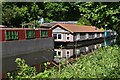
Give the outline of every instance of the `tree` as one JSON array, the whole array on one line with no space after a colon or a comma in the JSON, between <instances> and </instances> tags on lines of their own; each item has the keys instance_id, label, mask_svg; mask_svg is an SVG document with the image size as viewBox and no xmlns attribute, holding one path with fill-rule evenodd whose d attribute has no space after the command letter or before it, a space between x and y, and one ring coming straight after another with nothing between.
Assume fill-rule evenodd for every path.
<instances>
[{"instance_id":1,"label":"tree","mask_svg":"<svg viewBox=\"0 0 120 80\"><path fill-rule=\"evenodd\" d=\"M120 2L117 3L113 2L106 3L96 2L98 3L91 2L88 2L84 3L80 4L82 3L76 3L76 5L79 9L80 13L80 15L82 15L87 19L89 20L91 24L100 28L103 27L105 29L111 29L117 31L118 34L117 43L120 44L120 35L119 37L120 33L120 15L119 17L120 13Z\"/></svg>"},{"instance_id":2,"label":"tree","mask_svg":"<svg viewBox=\"0 0 120 80\"><path fill-rule=\"evenodd\" d=\"M69 10L66 9L70 8L68 6L64 5L66 3L60 2L59 3L55 2L51 3L53 2L47 2L43 5L45 5L45 9L44 12L46 13L44 13L47 18L51 20L64 20L65 16L64 14Z\"/></svg>"},{"instance_id":3,"label":"tree","mask_svg":"<svg viewBox=\"0 0 120 80\"><path fill-rule=\"evenodd\" d=\"M22 25L20 24L25 23L26 23L30 22L34 20L38 20L38 16L42 14L43 12L43 10L39 9L38 5L35 3L14 3L16 2L8 3L6 2L1 5L3 5L2 10L2 24L5 25L12 27L21 27Z\"/></svg>"},{"instance_id":4,"label":"tree","mask_svg":"<svg viewBox=\"0 0 120 80\"><path fill-rule=\"evenodd\" d=\"M86 19L90 20L91 24L96 26L98 27L102 27L110 29L112 29L116 30L119 25L119 21L120 22L118 14L120 14L120 6L119 8L120 4L120 3L113 3L115 2L109 3L100 3L102 2L96 3L91 2L88 2L84 3L80 4L82 3L76 3L76 6L79 7L80 15L83 15Z\"/></svg>"},{"instance_id":5,"label":"tree","mask_svg":"<svg viewBox=\"0 0 120 80\"><path fill-rule=\"evenodd\" d=\"M86 18L82 16L78 21L78 24L81 25L89 25L90 26L91 25L90 21L86 19Z\"/></svg>"}]
</instances>

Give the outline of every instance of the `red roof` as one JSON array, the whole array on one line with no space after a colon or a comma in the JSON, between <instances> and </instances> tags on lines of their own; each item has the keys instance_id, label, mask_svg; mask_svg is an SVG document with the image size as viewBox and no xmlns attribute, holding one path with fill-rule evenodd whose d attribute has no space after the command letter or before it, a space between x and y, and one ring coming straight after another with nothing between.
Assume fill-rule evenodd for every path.
<instances>
[{"instance_id":1,"label":"red roof","mask_svg":"<svg viewBox=\"0 0 120 80\"><path fill-rule=\"evenodd\" d=\"M88 26L75 24L57 24L51 27L53 28L50 29L53 29L59 26L60 27L61 27L73 33L76 32L104 32L98 28L94 26Z\"/></svg>"},{"instance_id":2,"label":"red roof","mask_svg":"<svg viewBox=\"0 0 120 80\"><path fill-rule=\"evenodd\" d=\"M0 28L0 30L48 30L50 29L42 28L34 28L36 29L32 28Z\"/></svg>"}]
</instances>

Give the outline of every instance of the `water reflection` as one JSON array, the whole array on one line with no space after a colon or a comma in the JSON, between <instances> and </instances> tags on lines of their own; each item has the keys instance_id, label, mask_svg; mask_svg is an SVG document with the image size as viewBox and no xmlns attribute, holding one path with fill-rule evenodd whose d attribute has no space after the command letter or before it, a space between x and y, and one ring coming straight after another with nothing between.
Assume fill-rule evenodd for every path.
<instances>
[{"instance_id":1,"label":"water reflection","mask_svg":"<svg viewBox=\"0 0 120 80\"><path fill-rule=\"evenodd\" d=\"M87 45L79 46L79 43L75 44L74 47L69 47L65 46L64 48L61 44L59 48L57 46L55 49L54 56L54 60L59 63L63 58L68 58L66 59L70 58L74 57L72 58L78 57L82 54L86 54L99 48L102 47L109 45L110 45L116 42L116 37L110 38L112 37L104 39L104 41L102 42L97 43L89 45Z\"/></svg>"}]
</instances>

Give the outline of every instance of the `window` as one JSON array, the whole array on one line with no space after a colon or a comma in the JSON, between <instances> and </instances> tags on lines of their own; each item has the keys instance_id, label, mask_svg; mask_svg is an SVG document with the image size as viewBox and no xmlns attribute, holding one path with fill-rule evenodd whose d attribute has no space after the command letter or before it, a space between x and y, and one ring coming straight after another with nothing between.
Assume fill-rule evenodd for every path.
<instances>
[{"instance_id":1,"label":"window","mask_svg":"<svg viewBox=\"0 0 120 80\"><path fill-rule=\"evenodd\" d=\"M60 39L58 40L62 39L62 34L58 33L60 34L53 34L54 39Z\"/></svg>"},{"instance_id":2,"label":"window","mask_svg":"<svg viewBox=\"0 0 120 80\"><path fill-rule=\"evenodd\" d=\"M31 39L35 38L35 31L33 30L26 30L26 39Z\"/></svg>"},{"instance_id":3,"label":"window","mask_svg":"<svg viewBox=\"0 0 120 80\"><path fill-rule=\"evenodd\" d=\"M68 33L66 36L67 40L70 40L70 35Z\"/></svg>"},{"instance_id":4,"label":"window","mask_svg":"<svg viewBox=\"0 0 120 80\"><path fill-rule=\"evenodd\" d=\"M69 58L70 56L70 50L66 50L66 58Z\"/></svg>"},{"instance_id":5,"label":"window","mask_svg":"<svg viewBox=\"0 0 120 80\"><path fill-rule=\"evenodd\" d=\"M114 39L114 42L116 42L116 39Z\"/></svg>"},{"instance_id":6,"label":"window","mask_svg":"<svg viewBox=\"0 0 120 80\"><path fill-rule=\"evenodd\" d=\"M97 33L95 33L94 37L96 38L97 37Z\"/></svg>"},{"instance_id":7,"label":"window","mask_svg":"<svg viewBox=\"0 0 120 80\"><path fill-rule=\"evenodd\" d=\"M102 37L102 33L100 33L100 37Z\"/></svg>"},{"instance_id":8,"label":"window","mask_svg":"<svg viewBox=\"0 0 120 80\"><path fill-rule=\"evenodd\" d=\"M41 30L41 38L47 38L48 36L48 31L46 30Z\"/></svg>"},{"instance_id":9,"label":"window","mask_svg":"<svg viewBox=\"0 0 120 80\"><path fill-rule=\"evenodd\" d=\"M57 54L57 56L62 57L62 51L58 51Z\"/></svg>"},{"instance_id":10,"label":"window","mask_svg":"<svg viewBox=\"0 0 120 80\"><path fill-rule=\"evenodd\" d=\"M57 39L57 34L53 34L54 39Z\"/></svg>"},{"instance_id":11,"label":"window","mask_svg":"<svg viewBox=\"0 0 120 80\"><path fill-rule=\"evenodd\" d=\"M99 44L100 47L102 47L102 44Z\"/></svg>"},{"instance_id":12,"label":"window","mask_svg":"<svg viewBox=\"0 0 120 80\"><path fill-rule=\"evenodd\" d=\"M54 54L55 52L54 56L57 57L61 57L62 55L62 51L60 50L55 50Z\"/></svg>"},{"instance_id":13,"label":"window","mask_svg":"<svg viewBox=\"0 0 120 80\"><path fill-rule=\"evenodd\" d=\"M94 48L97 49L97 47L98 46L94 45Z\"/></svg>"},{"instance_id":14,"label":"window","mask_svg":"<svg viewBox=\"0 0 120 80\"><path fill-rule=\"evenodd\" d=\"M80 54L80 50L78 49L76 49L75 52L76 55L79 55Z\"/></svg>"},{"instance_id":15,"label":"window","mask_svg":"<svg viewBox=\"0 0 120 80\"><path fill-rule=\"evenodd\" d=\"M58 51L58 56L61 56L61 51Z\"/></svg>"},{"instance_id":16,"label":"window","mask_svg":"<svg viewBox=\"0 0 120 80\"><path fill-rule=\"evenodd\" d=\"M61 34L58 34L58 39L61 39Z\"/></svg>"},{"instance_id":17,"label":"window","mask_svg":"<svg viewBox=\"0 0 120 80\"><path fill-rule=\"evenodd\" d=\"M86 49L87 52L89 50L87 46Z\"/></svg>"},{"instance_id":18,"label":"window","mask_svg":"<svg viewBox=\"0 0 120 80\"><path fill-rule=\"evenodd\" d=\"M7 37L4 39L9 40L18 40L18 32L16 31L6 31L5 37Z\"/></svg>"},{"instance_id":19,"label":"window","mask_svg":"<svg viewBox=\"0 0 120 80\"><path fill-rule=\"evenodd\" d=\"M88 39L89 38L89 34L87 32L86 34L86 39Z\"/></svg>"},{"instance_id":20,"label":"window","mask_svg":"<svg viewBox=\"0 0 120 80\"><path fill-rule=\"evenodd\" d=\"M69 40L69 37L67 37L67 40Z\"/></svg>"},{"instance_id":21,"label":"window","mask_svg":"<svg viewBox=\"0 0 120 80\"><path fill-rule=\"evenodd\" d=\"M54 51L54 56L58 55L57 54L57 51Z\"/></svg>"},{"instance_id":22,"label":"window","mask_svg":"<svg viewBox=\"0 0 120 80\"><path fill-rule=\"evenodd\" d=\"M80 34L78 32L76 35L76 40L79 40L80 38Z\"/></svg>"},{"instance_id":23,"label":"window","mask_svg":"<svg viewBox=\"0 0 120 80\"><path fill-rule=\"evenodd\" d=\"M118 33L114 32L114 36L115 35Z\"/></svg>"}]
</instances>

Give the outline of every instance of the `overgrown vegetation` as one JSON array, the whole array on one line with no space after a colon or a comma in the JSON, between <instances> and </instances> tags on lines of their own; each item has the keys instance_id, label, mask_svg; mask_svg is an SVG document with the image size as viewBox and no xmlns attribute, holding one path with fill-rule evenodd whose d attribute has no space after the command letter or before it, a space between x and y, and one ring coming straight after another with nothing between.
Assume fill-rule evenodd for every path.
<instances>
[{"instance_id":1,"label":"overgrown vegetation","mask_svg":"<svg viewBox=\"0 0 120 80\"><path fill-rule=\"evenodd\" d=\"M21 77L25 77L31 75L30 77L35 78L120 78L120 65L119 67L120 61L120 48L116 45L112 46L109 46L102 48L97 49L99 50L93 51L93 52L86 55L81 55L81 56L76 62L71 64L72 63L67 63L69 64L65 65L61 68L52 67L51 69L47 70L36 75L35 76L34 72L30 71L28 70L30 69L31 70L31 69L32 68L26 67L25 68L24 67L25 72L20 69L19 73L24 74L26 75L22 76ZM20 76L19 74L16 75L19 76L19 77L14 77L16 78L20 78ZM21 64L21 68L23 68L22 66L25 66ZM29 72L27 72L29 75L26 74L26 70L27 71ZM28 68L29 68L29 69L27 69Z\"/></svg>"},{"instance_id":2,"label":"overgrown vegetation","mask_svg":"<svg viewBox=\"0 0 120 80\"><path fill-rule=\"evenodd\" d=\"M26 64L24 59L18 58L17 58L15 62L17 63L17 71L9 73L7 73L7 76L11 79L25 78L31 78L36 75L36 71L34 67L31 67Z\"/></svg>"}]
</instances>

